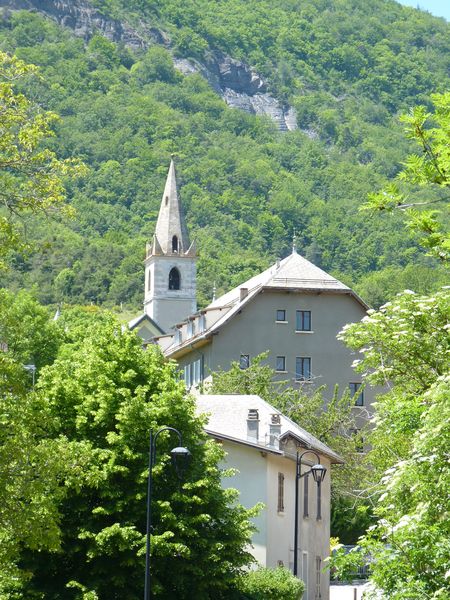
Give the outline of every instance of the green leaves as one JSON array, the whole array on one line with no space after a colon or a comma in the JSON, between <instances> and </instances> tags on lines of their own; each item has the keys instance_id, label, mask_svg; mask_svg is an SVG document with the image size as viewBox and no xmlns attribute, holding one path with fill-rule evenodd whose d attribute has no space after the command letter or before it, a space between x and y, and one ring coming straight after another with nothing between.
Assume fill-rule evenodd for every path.
<instances>
[{"instance_id":1,"label":"green leaves","mask_svg":"<svg viewBox=\"0 0 450 600\"><path fill-rule=\"evenodd\" d=\"M39 77L37 68L3 52L0 52L0 202L6 209L6 216L0 216L0 230L1 240L0 261L13 249L22 248L15 220L28 212L48 215L54 212L73 214L72 210L64 204L65 196L63 178L81 176L87 172L81 162L73 159L60 161L52 151L42 147L44 141L54 135L52 128L58 117L51 111L44 112L23 94L16 91L16 86L22 78Z\"/></svg>"}]
</instances>

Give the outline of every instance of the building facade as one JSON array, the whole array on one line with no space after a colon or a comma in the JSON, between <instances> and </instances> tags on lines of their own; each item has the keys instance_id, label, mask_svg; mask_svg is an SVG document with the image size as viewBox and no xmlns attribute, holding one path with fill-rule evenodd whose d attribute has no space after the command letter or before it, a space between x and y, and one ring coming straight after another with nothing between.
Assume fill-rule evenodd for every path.
<instances>
[{"instance_id":1,"label":"building facade","mask_svg":"<svg viewBox=\"0 0 450 600\"><path fill-rule=\"evenodd\" d=\"M343 461L329 448L257 396L235 395L199 395L197 399L197 411L208 415L207 432L222 445L226 452L225 467L235 469L235 474L222 480L224 486L239 489L241 503L248 508L262 502L264 506L259 515L254 519L257 530L253 537L252 553L260 565L273 568L282 565L294 572L295 485L297 453L305 453L302 460L302 474L308 472L313 464L317 463L317 454L321 464L328 470L320 487L309 474L299 479L298 502L297 574L305 583L306 589L302 600L327 600L329 596L329 574L325 567L325 559L329 554L331 464L338 464Z\"/></svg>"}]
</instances>

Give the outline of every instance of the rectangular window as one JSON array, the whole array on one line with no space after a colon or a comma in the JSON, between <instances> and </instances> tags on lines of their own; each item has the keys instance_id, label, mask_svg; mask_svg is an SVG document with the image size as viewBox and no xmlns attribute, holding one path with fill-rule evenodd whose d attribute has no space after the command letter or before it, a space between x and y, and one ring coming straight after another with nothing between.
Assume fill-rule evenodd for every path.
<instances>
[{"instance_id":1,"label":"rectangular window","mask_svg":"<svg viewBox=\"0 0 450 600\"><path fill-rule=\"evenodd\" d=\"M286 357L284 356L277 356L276 359L276 371L279 372L285 372L286 370Z\"/></svg>"},{"instance_id":2,"label":"rectangular window","mask_svg":"<svg viewBox=\"0 0 450 600\"><path fill-rule=\"evenodd\" d=\"M200 315L198 323L199 323L199 333L203 333L205 331L206 327L206 318L204 314Z\"/></svg>"},{"instance_id":3,"label":"rectangular window","mask_svg":"<svg viewBox=\"0 0 450 600\"><path fill-rule=\"evenodd\" d=\"M250 364L250 356L246 354L241 354L240 356L240 360L239 364L241 369L245 369L249 368Z\"/></svg>"},{"instance_id":4,"label":"rectangular window","mask_svg":"<svg viewBox=\"0 0 450 600\"><path fill-rule=\"evenodd\" d=\"M177 345L181 344L182 340L182 334L180 329L176 329L174 336L174 341L176 345Z\"/></svg>"},{"instance_id":5,"label":"rectangular window","mask_svg":"<svg viewBox=\"0 0 450 600\"><path fill-rule=\"evenodd\" d=\"M321 510L321 483L320 480L317 484L317 514L316 518L317 520L321 520L322 519Z\"/></svg>"},{"instance_id":6,"label":"rectangular window","mask_svg":"<svg viewBox=\"0 0 450 600\"><path fill-rule=\"evenodd\" d=\"M280 309L276 311L276 321L279 322L285 322L286 320L286 310L282 309Z\"/></svg>"},{"instance_id":7,"label":"rectangular window","mask_svg":"<svg viewBox=\"0 0 450 600\"><path fill-rule=\"evenodd\" d=\"M282 473L278 473L278 509L277 507L278 512L284 512L284 474Z\"/></svg>"},{"instance_id":8,"label":"rectangular window","mask_svg":"<svg viewBox=\"0 0 450 600\"><path fill-rule=\"evenodd\" d=\"M321 557L317 556L316 557L316 584L315 599L318 600L322 598L321 591L321 582L322 566L322 562Z\"/></svg>"},{"instance_id":9,"label":"rectangular window","mask_svg":"<svg viewBox=\"0 0 450 600\"><path fill-rule=\"evenodd\" d=\"M192 364L189 364L184 367L184 378L185 384L187 389L191 388L193 382L192 379Z\"/></svg>"},{"instance_id":10,"label":"rectangular window","mask_svg":"<svg viewBox=\"0 0 450 600\"><path fill-rule=\"evenodd\" d=\"M351 396L356 399L355 400L355 406L364 406L364 390L361 389L362 384L360 383L349 383L349 387Z\"/></svg>"},{"instance_id":11,"label":"rectangular window","mask_svg":"<svg viewBox=\"0 0 450 600\"><path fill-rule=\"evenodd\" d=\"M296 331L311 331L311 311L297 310L296 313Z\"/></svg>"},{"instance_id":12,"label":"rectangular window","mask_svg":"<svg viewBox=\"0 0 450 600\"><path fill-rule=\"evenodd\" d=\"M296 357L296 380L301 381L305 381L311 378L311 357Z\"/></svg>"},{"instance_id":13,"label":"rectangular window","mask_svg":"<svg viewBox=\"0 0 450 600\"><path fill-rule=\"evenodd\" d=\"M309 516L309 475L305 475L303 479L304 479L304 485L303 504L303 516L304 518Z\"/></svg>"}]
</instances>

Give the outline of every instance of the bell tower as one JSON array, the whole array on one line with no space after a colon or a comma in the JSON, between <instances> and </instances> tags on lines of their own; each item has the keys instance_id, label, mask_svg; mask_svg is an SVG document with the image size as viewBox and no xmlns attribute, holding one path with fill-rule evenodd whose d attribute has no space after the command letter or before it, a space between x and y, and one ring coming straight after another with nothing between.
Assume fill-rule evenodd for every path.
<instances>
[{"instance_id":1,"label":"bell tower","mask_svg":"<svg viewBox=\"0 0 450 600\"><path fill-rule=\"evenodd\" d=\"M196 254L195 243L190 243L189 237L178 194L174 161L172 157L166 182L155 231L152 242L146 246L144 312L160 326L165 332L169 332L174 325L196 312Z\"/></svg>"}]
</instances>

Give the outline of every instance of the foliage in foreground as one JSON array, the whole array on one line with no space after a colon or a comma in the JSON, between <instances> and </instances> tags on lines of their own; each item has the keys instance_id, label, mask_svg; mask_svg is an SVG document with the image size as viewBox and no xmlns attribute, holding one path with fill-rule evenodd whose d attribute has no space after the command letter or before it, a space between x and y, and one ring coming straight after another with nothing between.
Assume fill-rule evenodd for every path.
<instances>
[{"instance_id":1,"label":"foliage in foreground","mask_svg":"<svg viewBox=\"0 0 450 600\"><path fill-rule=\"evenodd\" d=\"M287 600L300 600L304 591L305 587L304 583L296 577L288 570L282 567L273 569L265 568L261 568L247 573L240 578L238 588L248 600Z\"/></svg>"},{"instance_id":2,"label":"foliage in foreground","mask_svg":"<svg viewBox=\"0 0 450 600\"><path fill-rule=\"evenodd\" d=\"M408 138L414 140L420 148L421 154L411 154L403 164L403 169L397 176L397 181L391 184L385 191L368 195L369 199L363 208L367 210L404 210L409 228L422 234L421 242L431 255L435 256L445 263L450 263L450 234L448 229L450 177L450 91L443 94L431 94L435 112L430 113L425 106L417 106L401 117ZM420 201L411 199L411 192L415 186L426 187ZM433 194L434 189L439 191L438 195ZM445 210L440 210L443 205Z\"/></svg>"},{"instance_id":3,"label":"foliage in foreground","mask_svg":"<svg viewBox=\"0 0 450 600\"><path fill-rule=\"evenodd\" d=\"M25 585L25 597L61 599L89 598L130 600L142 596L145 546L146 492L149 430L169 425L182 431L184 443L192 452L192 461L181 484L171 467L168 452L178 440L164 434L159 437L157 462L154 468L154 485L152 555L153 596L163 599L220 598L232 588L242 568L252 560L247 550L252 528L248 519L253 513L237 504L235 490L222 490L219 462L223 456L222 449L203 434L202 423L195 415L193 398L185 397L184 387L177 379L174 365L166 363L156 347L143 351L139 340L107 315L96 319L90 326L84 318L82 328L73 323L66 333L66 341L54 363L42 370L36 394L47 405L52 417L55 436L63 435L71 442L85 442L91 446L90 460L85 473L100 473L99 481L88 481L77 490L71 490L59 509L61 516L61 543L59 552L26 552L22 558L22 568L33 575Z\"/></svg>"},{"instance_id":4,"label":"foliage in foreground","mask_svg":"<svg viewBox=\"0 0 450 600\"><path fill-rule=\"evenodd\" d=\"M11 598L13 590L20 587L21 573L16 566L22 548L38 550L48 549L57 550L60 546L59 517L58 505L70 488L78 488L86 479L85 466L89 464L90 450L89 443L72 441L63 435L53 435L54 420L46 399L35 394L32 388L33 379L38 378L40 369L54 360L62 335L54 323L48 321L48 312L24 292L17 295L0 289L0 540L0 598ZM97 477L92 468L88 476L93 480ZM37 369L33 376L26 367Z\"/></svg>"},{"instance_id":5,"label":"foliage in foreground","mask_svg":"<svg viewBox=\"0 0 450 600\"><path fill-rule=\"evenodd\" d=\"M378 521L360 540L361 551L350 553L346 558L340 553L334 565L341 575L347 567L354 570L354 564L370 557L372 579L383 597L392 600L448 599L450 587L450 518L448 500L450 488L449 450L450 444L450 294L447 288L431 297L406 292L378 311L370 314L360 323L348 326L342 334L343 339L354 349L358 349L365 355L357 367L369 381L387 384L391 388L388 393L378 398L372 444L371 461L380 480L376 510Z\"/></svg>"},{"instance_id":6,"label":"foliage in foreground","mask_svg":"<svg viewBox=\"0 0 450 600\"><path fill-rule=\"evenodd\" d=\"M58 118L55 113L41 110L37 104L18 91L17 87L25 80L32 78L39 79L38 70L34 65L29 65L16 57L0 51L0 205L6 210L0 216L0 267L5 266L3 260L13 250L24 249L23 234L16 220L32 213L47 215L58 212L71 213L69 207L64 204L65 192L63 181L64 177L79 175L85 171L79 161L67 159L61 161L54 152L44 146L44 142L54 134L52 127Z\"/></svg>"}]
</instances>

